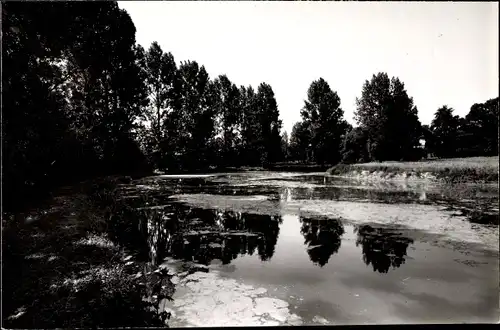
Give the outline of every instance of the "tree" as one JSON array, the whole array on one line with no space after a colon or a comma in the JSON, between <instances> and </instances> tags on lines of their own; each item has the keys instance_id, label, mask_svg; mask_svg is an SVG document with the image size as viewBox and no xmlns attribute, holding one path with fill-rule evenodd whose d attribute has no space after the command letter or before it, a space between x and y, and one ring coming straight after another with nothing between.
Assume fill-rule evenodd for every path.
<instances>
[{"instance_id":1,"label":"tree","mask_svg":"<svg viewBox=\"0 0 500 330\"><path fill-rule=\"evenodd\" d=\"M281 156L281 142L280 131L282 123L279 119L279 114L276 100L271 86L265 83L261 83L258 88L255 98L259 131L260 135L257 147L259 151L261 164L264 165L279 160Z\"/></svg>"},{"instance_id":2,"label":"tree","mask_svg":"<svg viewBox=\"0 0 500 330\"><path fill-rule=\"evenodd\" d=\"M309 128L310 123L301 121L294 124L291 135L290 140L290 147L289 145L291 159L295 160L304 161L308 160L308 153L310 149L311 141L311 131Z\"/></svg>"},{"instance_id":3,"label":"tree","mask_svg":"<svg viewBox=\"0 0 500 330\"><path fill-rule=\"evenodd\" d=\"M421 125L418 119L418 112L413 103L413 99L409 97L402 82L396 77L390 79L386 73L378 73L364 83L361 98L356 99L357 107L355 114L357 123L368 133L367 140L367 148L370 160L409 160L417 158L419 141L421 134Z\"/></svg>"},{"instance_id":4,"label":"tree","mask_svg":"<svg viewBox=\"0 0 500 330\"><path fill-rule=\"evenodd\" d=\"M243 164L255 165L260 161L259 149L259 143L261 136L260 123L258 114L256 93L251 86L246 87L242 86L240 88L240 104L242 113L241 122L241 132L242 142L240 152L240 156L242 159Z\"/></svg>"},{"instance_id":5,"label":"tree","mask_svg":"<svg viewBox=\"0 0 500 330\"><path fill-rule=\"evenodd\" d=\"M214 122L215 112L216 88L210 80L205 68L194 61L181 62L176 80L174 90L178 91L173 101L173 110L169 115L165 124L168 144L164 150L168 150L169 169L179 168L192 170L206 168L208 165L213 143L215 127Z\"/></svg>"},{"instance_id":6,"label":"tree","mask_svg":"<svg viewBox=\"0 0 500 330\"><path fill-rule=\"evenodd\" d=\"M289 159L289 142L288 133L285 131L284 131L281 137L281 147L283 160L285 160L285 161Z\"/></svg>"},{"instance_id":7,"label":"tree","mask_svg":"<svg viewBox=\"0 0 500 330\"><path fill-rule=\"evenodd\" d=\"M453 114L454 109L444 105L436 111L435 116L430 127L432 132L433 140L430 146L430 148L437 157L444 158L455 157L458 146L457 141L459 127L460 121L459 117Z\"/></svg>"},{"instance_id":8,"label":"tree","mask_svg":"<svg viewBox=\"0 0 500 330\"><path fill-rule=\"evenodd\" d=\"M169 112L171 112L174 105L175 95L175 80L177 76L177 68L172 53L164 53L157 42L153 42L148 50L144 55L144 58L141 62L145 81L148 89L148 96L151 107L147 107L143 114L143 119L148 125L149 129L142 131L149 136L148 151L152 156L155 166L164 167L163 155L166 151L161 149L164 147L165 132L164 121Z\"/></svg>"},{"instance_id":9,"label":"tree","mask_svg":"<svg viewBox=\"0 0 500 330\"><path fill-rule=\"evenodd\" d=\"M348 123L343 118L343 111L340 106L340 99L336 92L332 91L326 81L322 78L312 82L307 93L308 98L305 102L304 108L300 111L303 120L308 123L311 130L311 142L314 153L313 160L319 163L327 163L334 164L340 161L340 150L342 141L345 134L349 127Z\"/></svg>"},{"instance_id":10,"label":"tree","mask_svg":"<svg viewBox=\"0 0 500 330\"><path fill-rule=\"evenodd\" d=\"M342 155L342 163L360 163L368 161L368 153L366 148L367 144L367 132L361 127L355 127L350 130L346 135L344 139L341 153Z\"/></svg>"},{"instance_id":11,"label":"tree","mask_svg":"<svg viewBox=\"0 0 500 330\"><path fill-rule=\"evenodd\" d=\"M489 156L498 155L498 135L499 97L488 100L483 103L477 103L472 106L469 113L465 117L460 126L459 131L460 156Z\"/></svg>"},{"instance_id":12,"label":"tree","mask_svg":"<svg viewBox=\"0 0 500 330\"><path fill-rule=\"evenodd\" d=\"M2 5L2 27L4 56L3 89L3 133L6 186L12 199L17 200L16 196L28 197L29 193L47 190L54 184L78 176L83 177L111 171L119 171L132 164L128 148L135 147L131 135L134 119L140 112L144 104L144 85L139 73L134 50L135 40L135 28L128 14L119 8L115 2L89 4L75 3L12 3ZM125 155L128 161L124 162Z\"/></svg>"},{"instance_id":13,"label":"tree","mask_svg":"<svg viewBox=\"0 0 500 330\"><path fill-rule=\"evenodd\" d=\"M241 143L240 138L241 121L242 111L240 91L237 86L230 81L226 75L221 75L214 80L217 96L217 116L216 120L217 130L217 134L220 135L221 139L222 150L219 150L222 164L229 165L235 165L237 158L237 150Z\"/></svg>"},{"instance_id":14,"label":"tree","mask_svg":"<svg viewBox=\"0 0 500 330\"><path fill-rule=\"evenodd\" d=\"M84 5L86 10L82 10L82 4L72 4L67 6L68 12L58 15L74 15L68 30L74 33L68 40L63 57L59 59L66 79L64 94L68 102L68 116L73 125L73 132L88 151L85 157L96 158L99 165L94 166L82 165L87 168L98 168L101 173L115 172L119 169L132 164L128 150L122 150L123 141L132 139L130 134L134 126L134 122L147 102L144 82L141 78L136 56L135 37L135 28L131 19L125 11L119 9L115 2L103 4Z\"/></svg>"}]
</instances>

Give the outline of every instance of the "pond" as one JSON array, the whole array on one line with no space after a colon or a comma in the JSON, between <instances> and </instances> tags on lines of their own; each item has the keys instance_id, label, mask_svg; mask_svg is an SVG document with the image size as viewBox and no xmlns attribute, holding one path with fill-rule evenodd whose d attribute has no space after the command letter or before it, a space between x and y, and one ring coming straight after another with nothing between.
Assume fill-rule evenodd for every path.
<instances>
[{"instance_id":1,"label":"pond","mask_svg":"<svg viewBox=\"0 0 500 330\"><path fill-rule=\"evenodd\" d=\"M498 219L498 187L494 185L443 185L421 182L364 182L331 177L316 173L244 172L191 176L157 176L144 178L120 186L122 199L134 207L147 223L151 261L179 271L172 280L176 285L175 299L164 306L172 313L171 326L218 326L419 323L496 322L499 314ZM183 273L179 265L188 262L198 266L198 272Z\"/></svg>"}]
</instances>

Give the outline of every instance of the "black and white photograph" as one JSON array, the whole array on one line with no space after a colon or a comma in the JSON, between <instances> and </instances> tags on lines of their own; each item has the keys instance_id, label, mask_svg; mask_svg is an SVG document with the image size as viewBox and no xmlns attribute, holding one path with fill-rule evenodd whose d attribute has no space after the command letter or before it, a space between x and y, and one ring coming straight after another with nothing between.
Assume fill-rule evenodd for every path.
<instances>
[{"instance_id":1,"label":"black and white photograph","mask_svg":"<svg viewBox=\"0 0 500 330\"><path fill-rule=\"evenodd\" d=\"M1 264L1 329L152 328L496 324L500 321L499 267L499 2L311 1L1 1Z\"/></svg>"}]
</instances>

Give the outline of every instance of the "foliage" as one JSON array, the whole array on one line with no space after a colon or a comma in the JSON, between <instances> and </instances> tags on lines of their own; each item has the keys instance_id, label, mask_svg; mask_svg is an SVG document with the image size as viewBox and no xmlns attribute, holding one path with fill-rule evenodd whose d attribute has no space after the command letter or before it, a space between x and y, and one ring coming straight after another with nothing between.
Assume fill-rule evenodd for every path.
<instances>
[{"instance_id":1,"label":"foliage","mask_svg":"<svg viewBox=\"0 0 500 330\"><path fill-rule=\"evenodd\" d=\"M307 93L307 99L301 112L302 122L296 124L293 128L290 140L290 148L294 159L312 161L321 164L327 163L332 164L338 163L341 159L341 146L345 135L351 127L343 118L343 111L340 106L340 99L336 92L332 91L326 81L322 78L312 82Z\"/></svg>"},{"instance_id":2,"label":"foliage","mask_svg":"<svg viewBox=\"0 0 500 330\"><path fill-rule=\"evenodd\" d=\"M216 151L220 156L220 166L227 165L236 165L238 149L241 144L241 138L239 133L240 129L242 112L240 90L235 84L230 81L226 75L220 75L214 82L214 87L216 94L216 101L217 113L216 117L217 127L217 134L221 142L220 148Z\"/></svg>"},{"instance_id":3,"label":"foliage","mask_svg":"<svg viewBox=\"0 0 500 330\"><path fill-rule=\"evenodd\" d=\"M260 154L260 163L264 165L281 160L281 139L280 132L282 124L281 120L279 120L279 114L276 100L271 86L265 83L261 83L258 88L256 96L257 124L260 135L256 143L255 143Z\"/></svg>"},{"instance_id":4,"label":"foliage","mask_svg":"<svg viewBox=\"0 0 500 330\"><path fill-rule=\"evenodd\" d=\"M152 167L174 171L184 170L191 171L227 166L259 165L282 160L281 123L274 93L270 85L262 83L256 92L250 87L238 87L223 75L212 81L203 66L194 61L187 61L177 66L172 54L163 51L157 42L153 42L147 51L135 43L135 27L127 13L119 8L115 2L87 3L9 3L3 5L2 20L4 55L2 136L4 144L4 184L8 192L5 205L13 209L21 196L30 199L62 183L102 175L151 171Z\"/></svg>"},{"instance_id":5,"label":"foliage","mask_svg":"<svg viewBox=\"0 0 500 330\"><path fill-rule=\"evenodd\" d=\"M143 109L141 116L143 121L148 123L150 127L143 126L142 134L144 134L143 141L143 147L152 163L157 164L160 168L163 164L163 157L165 142L164 125L167 114L172 111L176 94L178 90L176 82L177 76L177 66L171 53L164 53L157 42L154 41L146 53L141 46L137 46L137 59L143 75L142 79L144 80L147 86L149 99L149 106Z\"/></svg>"},{"instance_id":6,"label":"foliage","mask_svg":"<svg viewBox=\"0 0 500 330\"><path fill-rule=\"evenodd\" d=\"M321 164L324 163L334 164L339 162L341 158L340 154L340 150L343 137L351 126L343 119L343 111L340 106L340 99L336 92L332 91L326 81L322 78L312 82L307 93L307 99L301 113L303 121L307 122L310 130L313 156L312 157L314 161Z\"/></svg>"},{"instance_id":7,"label":"foliage","mask_svg":"<svg viewBox=\"0 0 500 330\"><path fill-rule=\"evenodd\" d=\"M367 139L367 132L361 127L355 127L348 132L345 137L343 142L342 149L342 163L360 163L368 161Z\"/></svg>"},{"instance_id":8,"label":"foliage","mask_svg":"<svg viewBox=\"0 0 500 330\"><path fill-rule=\"evenodd\" d=\"M414 106L412 98L408 96L403 84L396 76L390 79L386 73L379 73L372 76L371 80L364 83L361 97L356 100L357 108L355 115L358 123L367 133L367 146L369 159L381 161L388 160L409 160L414 159L421 134L421 125L418 119L416 106Z\"/></svg>"},{"instance_id":9,"label":"foliage","mask_svg":"<svg viewBox=\"0 0 500 330\"><path fill-rule=\"evenodd\" d=\"M429 145L430 150L439 158L449 158L455 156L457 151L457 140L460 122L459 116L453 115L453 109L445 105L437 110L430 127L432 134L432 139Z\"/></svg>"},{"instance_id":10,"label":"foliage","mask_svg":"<svg viewBox=\"0 0 500 330\"><path fill-rule=\"evenodd\" d=\"M169 275L161 271L144 273L140 257L147 245L137 226L137 218L109 217L127 207L116 198L116 184L125 180L106 180L84 185L81 192L60 196L52 202L53 209L37 212L32 215L38 219L34 222L26 225L21 219L10 220L3 236L2 246L4 254L3 263L3 278L5 282L2 309L2 325L11 328L48 328L65 327L69 328L94 327L144 327L151 326L164 327L168 314L160 310L158 300L144 301L145 297L157 296L169 299L173 293L173 285L169 280ZM131 235L110 238L117 222L129 227ZM135 258L123 258L128 254L135 254ZM106 226L95 226L96 222Z\"/></svg>"},{"instance_id":11,"label":"foliage","mask_svg":"<svg viewBox=\"0 0 500 330\"><path fill-rule=\"evenodd\" d=\"M267 166L285 160L313 161L321 164L352 163L373 160L407 160L418 157L418 139L424 136L430 150L443 157L462 155L498 155L498 98L473 105L465 119L454 116L451 108L439 108L431 127L420 128L416 108L400 80L380 72L364 84L356 115L360 127L352 128L344 119L339 97L322 78L311 82L301 114L302 120L294 125L291 135L281 132L282 125L274 92L269 84L262 82L255 91L252 86L237 86L225 74L211 79L205 67L192 60L176 64L173 54L163 51L156 41L146 50L136 43L134 25L129 15L113 1L100 2L2 2L2 120L3 210L23 208L25 203L60 185L103 175L148 173L154 168L176 171L205 171L212 168L249 165ZM158 303L144 303L142 296L159 292L138 285L134 274L116 261L124 249L134 252L139 260L162 260L161 252L154 254L149 247L156 245L157 251L165 251L170 222L159 216L150 216L118 201L113 184L106 182L90 188L90 199L71 220L78 220L75 229L65 229L59 220L62 214L53 214L39 223L49 240L38 239L24 228L14 227L6 231L2 262L7 270L4 315L11 315L13 305L27 305L37 318L10 322L11 327L83 327L163 325L162 317L151 311ZM303 218L303 231L312 260L323 266L340 245L343 228L337 223L317 223ZM262 233L263 239L248 250L256 251L264 261L272 257L279 231L279 217L271 219L255 216L225 215L227 223L243 221L250 231ZM498 167L432 165L417 167L420 172L436 166L441 176L498 181ZM79 292L60 284L55 290L50 286L61 274L70 279L87 271L89 266L111 272L102 278L93 273ZM115 248L77 247L72 242L91 233L108 237ZM54 255L57 261L27 261L26 256L41 249ZM275 202L269 201L260 205L276 212ZM228 253L234 256L239 245L235 240ZM347 171L353 167L340 165L334 171ZM401 171L405 169L385 166L385 170ZM365 237L360 244L372 244ZM97 211L85 213L90 208Z\"/></svg>"},{"instance_id":12,"label":"foliage","mask_svg":"<svg viewBox=\"0 0 500 330\"><path fill-rule=\"evenodd\" d=\"M498 155L499 148L498 139L499 97L488 100L483 103L477 103L472 106L469 113L461 121L458 140L459 144L457 152L457 156L489 156Z\"/></svg>"},{"instance_id":13,"label":"foliage","mask_svg":"<svg viewBox=\"0 0 500 330\"><path fill-rule=\"evenodd\" d=\"M321 164L351 163L374 160L409 160L422 158L423 149L419 145L419 138L426 141L426 151L441 157L498 155L498 98L475 104L465 118L455 117L447 106L439 109L430 127L419 125L416 107L398 77L391 78L385 73L378 73L364 83L355 114L359 126L353 129L345 120L339 97L323 78L313 81L307 90L307 98L301 111L302 120L295 124L289 137L282 133L277 102L272 87L263 81L255 90L252 86L238 86L223 74L211 80L204 66L192 60L177 64L172 54L163 50L156 41L146 50L135 42L135 27L129 15L113 1L88 3L6 3L2 5L3 65L2 87L4 91L2 132L4 168L3 182L8 193L4 202L7 208L20 207L18 201L32 199L60 184L101 175L128 173L148 173L154 168L171 171L202 171L249 165L264 166L283 161L306 161Z\"/></svg>"},{"instance_id":14,"label":"foliage","mask_svg":"<svg viewBox=\"0 0 500 330\"><path fill-rule=\"evenodd\" d=\"M167 139L165 149L168 150L167 154L169 162L167 168L170 169L183 169L194 170L208 167L208 163L210 151L210 147L213 143L214 122L214 118L216 111L214 105L214 87L204 67L199 65L194 61L185 61L179 66L178 73L178 81L179 87L171 114L167 117L165 126Z\"/></svg>"},{"instance_id":15,"label":"foliage","mask_svg":"<svg viewBox=\"0 0 500 330\"><path fill-rule=\"evenodd\" d=\"M172 171L202 171L211 167L222 168L231 166L256 165L282 160L280 129L281 125L277 105L271 86L262 82L256 93L251 86L238 88L225 74L211 80L206 70L195 61L182 62L177 69L171 55L165 55L157 44L153 43L149 51L156 55L146 55L145 64L149 58L165 59L167 70L142 70L147 74L159 75L158 80L151 79L147 82L154 105L145 112L145 123L141 128L143 150L155 167ZM161 78L166 73L168 77ZM154 83L161 87L154 87ZM160 97L162 101L155 101Z\"/></svg>"},{"instance_id":16,"label":"foliage","mask_svg":"<svg viewBox=\"0 0 500 330\"><path fill-rule=\"evenodd\" d=\"M87 4L79 3L7 3L2 5L2 27L4 52L3 63L3 128L5 185L9 193L8 207L13 207L21 195L28 197L41 191L47 191L50 186L75 178L115 172L135 170L145 164L132 135L133 123L145 102L145 90L135 58L135 29L130 17L113 2Z\"/></svg>"},{"instance_id":17,"label":"foliage","mask_svg":"<svg viewBox=\"0 0 500 330\"><path fill-rule=\"evenodd\" d=\"M441 158L463 157L486 156L491 156L498 155L498 98L494 98L482 103L477 103L472 106L469 113L463 118L453 114L453 109L446 106L439 108L436 112L434 118L430 127L424 130L424 137L427 143L428 151L434 155Z\"/></svg>"},{"instance_id":18,"label":"foliage","mask_svg":"<svg viewBox=\"0 0 500 330\"><path fill-rule=\"evenodd\" d=\"M311 143L311 135L308 122L300 121L295 123L292 129L290 140L290 155L293 160L308 160Z\"/></svg>"}]
</instances>

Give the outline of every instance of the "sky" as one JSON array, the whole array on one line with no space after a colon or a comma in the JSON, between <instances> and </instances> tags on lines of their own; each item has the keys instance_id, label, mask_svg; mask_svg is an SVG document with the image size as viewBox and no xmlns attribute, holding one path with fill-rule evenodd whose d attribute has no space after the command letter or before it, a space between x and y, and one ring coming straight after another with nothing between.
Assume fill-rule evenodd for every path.
<instances>
[{"instance_id":1,"label":"sky","mask_svg":"<svg viewBox=\"0 0 500 330\"><path fill-rule=\"evenodd\" d=\"M459 116L465 116L472 105L498 96L499 58L498 3L494 2L307 2L227 2L130 1L117 3L131 15L136 28L136 41L146 49L156 40L164 51L172 53L176 62L194 60L203 65L212 78L224 73L235 85L251 85L256 89L261 82L269 83L274 91L284 129L290 133L294 123L300 120L300 112L311 82L322 77L339 96L347 120L354 125L355 98L360 97L363 84L376 73L383 72L400 78L418 109L420 121L424 124L430 123L436 110L443 105L451 106Z\"/></svg>"}]
</instances>

